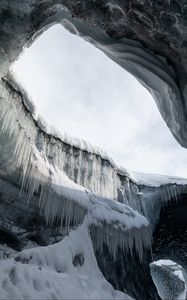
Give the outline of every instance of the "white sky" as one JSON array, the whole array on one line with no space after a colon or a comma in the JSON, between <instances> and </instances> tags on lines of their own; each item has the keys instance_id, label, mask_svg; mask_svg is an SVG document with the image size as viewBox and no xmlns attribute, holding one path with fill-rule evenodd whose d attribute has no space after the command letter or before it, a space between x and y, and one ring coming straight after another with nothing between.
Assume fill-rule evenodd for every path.
<instances>
[{"instance_id":1,"label":"white sky","mask_svg":"<svg viewBox=\"0 0 187 300\"><path fill-rule=\"evenodd\" d=\"M139 82L123 69L108 58L98 49L78 37L71 34L60 25L56 25L43 33L15 64L13 68L18 78L36 104L39 111L51 125L76 137L82 138L104 149L115 160L117 164L134 171L165 174L187 177L187 151L176 142L162 119L154 101L151 96Z\"/></svg>"}]
</instances>

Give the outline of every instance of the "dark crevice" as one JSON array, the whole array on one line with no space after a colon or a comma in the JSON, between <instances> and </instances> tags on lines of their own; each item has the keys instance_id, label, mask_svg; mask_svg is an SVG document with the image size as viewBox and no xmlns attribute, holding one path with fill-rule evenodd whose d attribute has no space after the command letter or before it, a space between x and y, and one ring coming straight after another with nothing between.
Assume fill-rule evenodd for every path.
<instances>
[{"instance_id":1,"label":"dark crevice","mask_svg":"<svg viewBox=\"0 0 187 300\"><path fill-rule=\"evenodd\" d=\"M166 206L162 208L160 214L159 221L155 229L153 237L153 259L156 261L162 259L166 260L171 260L182 267L184 271L184 275L187 271L187 259L186 261L187 253L187 194L182 194L177 202L171 200ZM168 277L167 270L164 270L164 272L160 272L160 277L162 281L162 273ZM165 282L169 285L169 280Z\"/></svg>"}]
</instances>

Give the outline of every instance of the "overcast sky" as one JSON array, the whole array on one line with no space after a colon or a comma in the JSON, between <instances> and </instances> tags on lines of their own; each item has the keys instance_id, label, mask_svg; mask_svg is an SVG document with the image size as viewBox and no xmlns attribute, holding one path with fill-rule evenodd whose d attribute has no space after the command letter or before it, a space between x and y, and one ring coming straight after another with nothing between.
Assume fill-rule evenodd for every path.
<instances>
[{"instance_id":1,"label":"overcast sky","mask_svg":"<svg viewBox=\"0 0 187 300\"><path fill-rule=\"evenodd\" d=\"M115 160L117 164L134 171L165 174L187 177L187 150L181 147L175 140L162 119L154 101L145 88L141 86L137 80L119 66L106 57L102 52L80 38L69 33L60 25L55 25L47 31L28 48L14 66L14 70L19 80L31 96L39 111L51 125L76 137L82 138L104 149Z\"/></svg>"}]
</instances>

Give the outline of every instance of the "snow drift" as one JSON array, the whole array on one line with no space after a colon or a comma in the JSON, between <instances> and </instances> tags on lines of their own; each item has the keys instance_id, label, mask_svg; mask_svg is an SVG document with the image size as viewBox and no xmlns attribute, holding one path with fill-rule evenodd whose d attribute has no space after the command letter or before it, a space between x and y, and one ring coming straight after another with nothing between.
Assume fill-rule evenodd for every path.
<instances>
[{"instance_id":1,"label":"snow drift","mask_svg":"<svg viewBox=\"0 0 187 300\"><path fill-rule=\"evenodd\" d=\"M46 247L39 247L29 250L24 251L7 260L0 261L0 299L86 299L123 299L127 300L133 299L122 292L114 290L111 285L107 282L98 268L93 249L92 243L88 234L86 221L82 226L75 231L71 232L69 236L65 237L63 241L54 245Z\"/></svg>"}]
</instances>

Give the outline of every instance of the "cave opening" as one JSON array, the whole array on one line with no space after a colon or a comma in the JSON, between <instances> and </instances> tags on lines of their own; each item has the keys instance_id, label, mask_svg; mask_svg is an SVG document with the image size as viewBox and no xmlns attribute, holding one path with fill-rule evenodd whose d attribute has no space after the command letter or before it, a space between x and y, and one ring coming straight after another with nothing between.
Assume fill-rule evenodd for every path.
<instances>
[{"instance_id":1,"label":"cave opening","mask_svg":"<svg viewBox=\"0 0 187 300\"><path fill-rule=\"evenodd\" d=\"M177 144L161 117L151 95L138 81L99 50L81 38L70 33L60 25L53 25L40 36L23 54L13 65L11 69L33 100L39 113L43 115L47 122L61 132L67 132L68 135L83 139L105 150L115 161L118 165L122 165L131 170L148 173L167 174L186 177L186 171L183 162L187 157L186 151Z\"/></svg>"}]
</instances>

